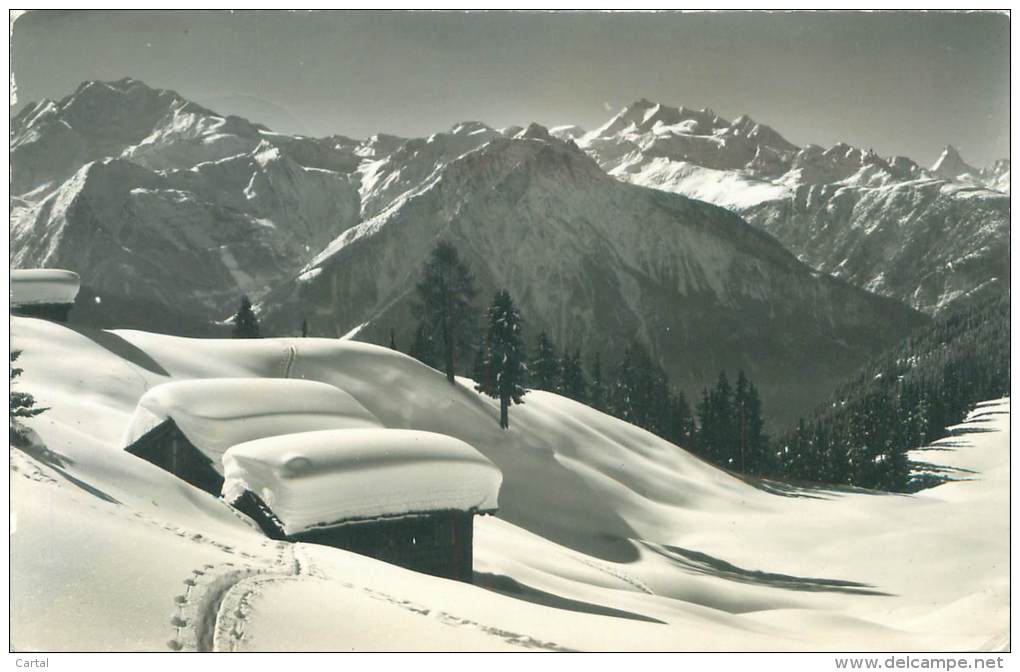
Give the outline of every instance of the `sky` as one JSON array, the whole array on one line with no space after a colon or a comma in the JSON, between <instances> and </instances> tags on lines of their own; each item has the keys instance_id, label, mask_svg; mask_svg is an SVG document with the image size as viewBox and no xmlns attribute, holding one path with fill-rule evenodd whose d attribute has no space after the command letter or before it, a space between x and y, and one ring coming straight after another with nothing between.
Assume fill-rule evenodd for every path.
<instances>
[{"instance_id":1,"label":"sky","mask_svg":"<svg viewBox=\"0 0 1020 672\"><path fill-rule=\"evenodd\" d=\"M30 100L63 98L87 79L116 80L129 75L155 87L172 89L221 113L241 114L281 132L364 137L380 132L423 137L465 120L481 120L495 127L525 124L599 126L625 105L642 98L677 106L709 107L729 120L746 113L800 145L845 142L887 155L901 154L930 165L946 144L954 144L969 162L980 167L1009 155L1009 19L1001 13L805 13L351 12L191 11L32 11L17 20L12 30L12 66L17 98L12 113Z\"/></svg>"}]
</instances>

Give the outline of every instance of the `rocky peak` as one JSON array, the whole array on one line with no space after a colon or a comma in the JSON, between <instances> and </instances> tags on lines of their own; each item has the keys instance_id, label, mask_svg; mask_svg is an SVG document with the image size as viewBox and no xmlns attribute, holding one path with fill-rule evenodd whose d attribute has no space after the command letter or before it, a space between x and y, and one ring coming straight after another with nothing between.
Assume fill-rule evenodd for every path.
<instances>
[{"instance_id":1,"label":"rocky peak","mask_svg":"<svg viewBox=\"0 0 1020 672\"><path fill-rule=\"evenodd\" d=\"M957 149L951 145L946 145L943 150L940 156L932 166L931 172L943 179L952 179L965 174L977 175L979 171L965 161Z\"/></svg>"}]
</instances>

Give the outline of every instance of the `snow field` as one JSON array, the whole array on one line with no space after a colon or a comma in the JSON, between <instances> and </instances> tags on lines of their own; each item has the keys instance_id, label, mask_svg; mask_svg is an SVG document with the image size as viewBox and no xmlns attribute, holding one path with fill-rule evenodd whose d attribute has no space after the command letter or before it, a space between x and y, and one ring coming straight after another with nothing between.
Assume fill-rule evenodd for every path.
<instances>
[{"instance_id":1,"label":"snow field","mask_svg":"<svg viewBox=\"0 0 1020 672\"><path fill-rule=\"evenodd\" d=\"M142 650L445 650L556 649L631 650L967 650L1008 645L1008 566L1009 400L989 402L924 454L924 460L956 467L964 479L911 496L800 488L740 480L649 434L557 395L532 391L511 413L511 430L498 429L496 403L397 352L365 344L325 339L193 340L132 331L92 332L26 318L12 318L12 347L24 350L18 386L52 409L27 422L38 437L35 448L12 451L12 642L17 649ZM475 519L476 586L434 578L328 547L272 543L221 501L120 450L125 429L144 392L162 383L207 378L278 378L285 369L292 378L323 382L345 391L386 428L442 433L471 445L503 472L499 514Z\"/></svg>"}]
</instances>

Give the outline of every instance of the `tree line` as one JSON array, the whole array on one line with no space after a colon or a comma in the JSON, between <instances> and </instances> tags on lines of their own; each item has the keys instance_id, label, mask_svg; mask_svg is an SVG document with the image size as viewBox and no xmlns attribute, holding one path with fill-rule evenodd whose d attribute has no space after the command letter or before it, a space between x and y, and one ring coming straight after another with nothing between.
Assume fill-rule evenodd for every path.
<instances>
[{"instance_id":1,"label":"tree line","mask_svg":"<svg viewBox=\"0 0 1020 672\"><path fill-rule=\"evenodd\" d=\"M893 491L913 491L929 485L930 477L912 477L908 451L947 436L947 427L961 422L977 402L1008 395L1010 380L1009 341L1009 295L1003 291L946 313L859 371L826 402L779 439L775 476Z\"/></svg>"}]
</instances>

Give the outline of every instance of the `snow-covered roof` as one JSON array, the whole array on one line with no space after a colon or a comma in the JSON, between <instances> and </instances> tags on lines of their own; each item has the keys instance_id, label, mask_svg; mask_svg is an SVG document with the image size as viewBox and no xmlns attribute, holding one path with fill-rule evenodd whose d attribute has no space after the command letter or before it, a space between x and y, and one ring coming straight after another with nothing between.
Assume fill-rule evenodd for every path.
<instances>
[{"instance_id":1,"label":"snow-covered roof","mask_svg":"<svg viewBox=\"0 0 1020 672\"><path fill-rule=\"evenodd\" d=\"M154 428L171 418L190 441L211 459L215 468L222 473L221 457L229 446L260 438L305 431L381 427L380 422L349 393L326 383L294 379L248 378L218 378L190 380L167 383L152 388L141 397L122 442L125 449Z\"/></svg>"},{"instance_id":2,"label":"snow-covered roof","mask_svg":"<svg viewBox=\"0 0 1020 672\"><path fill-rule=\"evenodd\" d=\"M11 271L10 298L11 305L46 304L73 304L80 288L80 277L76 272L60 269L20 269Z\"/></svg>"},{"instance_id":3,"label":"snow-covered roof","mask_svg":"<svg viewBox=\"0 0 1020 672\"><path fill-rule=\"evenodd\" d=\"M223 457L225 481L223 490L226 500L233 501L247 489L262 498L281 522L286 534L295 534L312 528L327 527L349 521L445 510L495 511L503 473L469 444L452 437L423 431L384 429L363 429L359 430L307 432L258 440L231 447Z\"/></svg>"}]
</instances>

